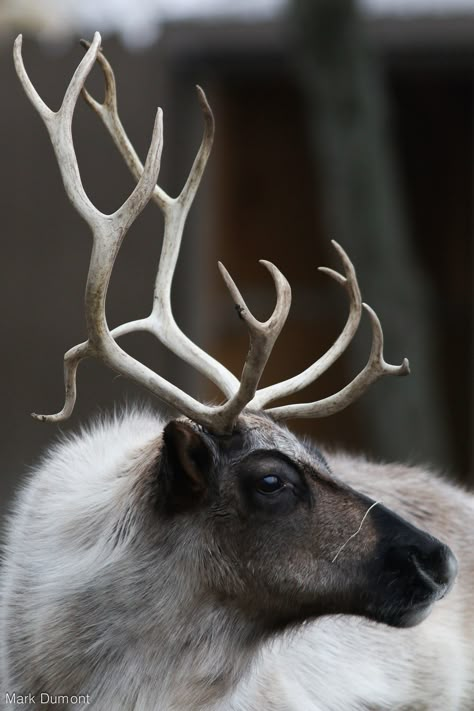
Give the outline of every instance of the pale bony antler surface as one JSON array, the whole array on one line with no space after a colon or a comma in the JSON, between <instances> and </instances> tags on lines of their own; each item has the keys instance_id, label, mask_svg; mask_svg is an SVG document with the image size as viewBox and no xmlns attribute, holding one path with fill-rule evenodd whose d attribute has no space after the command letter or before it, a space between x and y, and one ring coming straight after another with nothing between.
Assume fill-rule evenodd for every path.
<instances>
[{"instance_id":1,"label":"pale bony antler surface","mask_svg":"<svg viewBox=\"0 0 474 711\"><path fill-rule=\"evenodd\" d=\"M111 332L115 338L134 330L148 330L184 360L190 363L213 381L228 396L238 388L238 380L224 366L213 359L185 336L177 325L172 314L171 299L171 285L181 243L185 220L200 181L211 150L214 132L214 122L212 112L201 88L197 86L199 99L205 119L205 129L202 143L186 184L178 198L174 199L168 196L162 188L156 186L151 199L162 209L165 224L162 250L155 285L155 296L152 312L149 317L120 326ZM362 302L354 268L344 251L337 243L333 243L343 263L345 276L325 267L320 268L346 288L350 298L350 312L345 328L339 337L326 354L300 374L287 380L259 390L249 405L254 408L262 408L272 402L297 392L316 380L333 364L349 345L358 327L362 311ZM142 164L126 133L119 116L116 85L113 69L103 53L99 52L97 59L103 73L105 85L104 101L99 104L84 87L83 96L88 104L102 120L135 179L139 178L143 170ZM86 49L90 44L82 39L81 43Z\"/></svg>"},{"instance_id":2,"label":"pale bony antler surface","mask_svg":"<svg viewBox=\"0 0 474 711\"><path fill-rule=\"evenodd\" d=\"M55 113L43 102L33 86L26 72L22 59L22 35L17 36L14 47L14 60L17 73L28 97L46 125L58 162L66 192L72 204L91 229L94 241L86 288L86 316L88 341L73 348L65 356L65 378L66 396L64 409L55 416L37 416L41 419L62 420L69 416L74 406L76 394L75 375L80 360L91 355L97 355L104 343L108 341L106 350L121 358L121 354L110 337L105 318L105 299L112 270L119 247L129 227L146 205L153 190L159 173L162 144L162 112L158 110L147 160L144 169L135 189L126 201L115 213L108 215L101 213L90 201L83 188L72 138L72 120L75 107L85 80L94 65L101 40L100 35L96 33L91 47L78 67L67 89L60 109Z\"/></svg>"},{"instance_id":3,"label":"pale bony antler surface","mask_svg":"<svg viewBox=\"0 0 474 711\"><path fill-rule=\"evenodd\" d=\"M171 301L171 288L187 216L202 178L212 147L214 135L214 118L206 97L201 88L197 86L197 92L204 118L204 131L202 141L187 180L180 194L174 199L156 184L151 198L160 208L164 217L164 228L163 243L155 282L153 306L149 316L117 327L110 333L116 338L134 331L143 330L150 332L179 357L190 364L216 384L227 397L233 396L239 386L239 381L231 372L187 337L177 325L173 315ZM134 177L138 180L143 171L143 166L123 127L118 111L116 85L114 73L103 53L99 51L97 58L105 79L105 90L103 104L96 101L84 87L82 96L104 123ZM82 47L88 48L91 43L81 40Z\"/></svg>"},{"instance_id":4,"label":"pale bony antler surface","mask_svg":"<svg viewBox=\"0 0 474 711\"><path fill-rule=\"evenodd\" d=\"M343 264L345 277L334 270L324 267L319 267L319 270L329 275L347 290L350 302L350 311L344 329L331 347L323 356L301 373L287 380L259 390L252 402L252 407L263 408L271 402L293 394L304 388L322 376L327 369L333 365L346 349L351 342L358 328L362 312L362 303L360 291L354 268L345 251L333 239L332 243L339 255Z\"/></svg>"},{"instance_id":5,"label":"pale bony antler surface","mask_svg":"<svg viewBox=\"0 0 474 711\"><path fill-rule=\"evenodd\" d=\"M239 314L249 330L250 345L240 381L222 365L188 339L175 323L171 306L171 287L186 218L198 187L211 149L214 131L212 112L202 91L198 86L198 94L205 120L203 140L184 187L178 198L171 198L157 184L162 144L162 117L159 109L147 158L143 167L118 117L115 79L111 68L100 50L100 36L97 32L91 44L84 43L88 51L75 73L58 112L52 112L40 98L26 74L21 55L21 36L16 39L14 53L16 69L27 94L45 122L54 147L67 193L72 203L91 228L93 235L93 248L86 288L85 304L88 340L65 353L65 379L66 395L64 409L56 415L36 416L43 420L54 421L65 419L71 414L76 399L76 372L79 361L93 355L118 372L137 382L193 420L213 431L229 433L244 407L263 408L271 402L299 391L321 376L340 356L350 343L359 325L363 306L368 312L372 323L373 341L369 361L361 373L337 394L313 403L287 405L266 409L276 420L297 417L322 417L339 411L358 398L369 385L384 374L402 375L409 372L407 359L398 367L384 362L382 331L377 317L370 307L362 303L354 268L346 253L337 243L333 243L343 263L344 275L327 268L321 268L347 290L350 301L350 311L345 327L334 344L323 356L301 373L287 380L257 391L259 381L274 344L285 322L291 302L291 292L288 282L274 265L265 261L260 262L270 271L277 293L276 306L270 318L262 324L252 316L234 282L221 263L219 268ZM152 312L148 317L125 324L109 331L105 315L105 301L112 268L126 232L151 197L164 213L165 229L162 250L156 280ZM134 191L121 208L111 215L104 215L93 206L83 189L73 145L71 125L74 109L81 89L87 102L102 119L138 183ZM223 405L210 406L200 403L130 356L117 345L115 338L139 329L150 331L172 350L216 383L228 398ZM84 89L84 82L97 58L104 74L106 87L104 103L100 104Z\"/></svg>"},{"instance_id":6,"label":"pale bony antler surface","mask_svg":"<svg viewBox=\"0 0 474 711\"><path fill-rule=\"evenodd\" d=\"M363 307L370 316L372 331L372 345L370 355L367 363L363 370L347 385L340 391L330 396L315 402L289 405L265 409L277 420L284 420L294 418L318 418L332 415L344 409L362 395L370 385L384 375L406 375L410 372L408 359L404 358L402 364L397 366L386 363L383 357L383 334L380 322L376 314L370 306L364 303Z\"/></svg>"},{"instance_id":7,"label":"pale bony antler surface","mask_svg":"<svg viewBox=\"0 0 474 711\"><path fill-rule=\"evenodd\" d=\"M185 187L177 199L173 200L157 185L152 198L164 212L165 230L162 253L155 285L155 300L152 314L149 318L120 327L111 333L116 336L121 335L131 327L143 327L143 324L176 353L199 369L228 394L228 385L232 393L238 382L230 372L219 363L216 369L214 359L208 369L207 362L209 355L194 345L192 350L188 348L189 339L179 330L172 316L170 297L170 287L181 242L185 218L200 181L211 149L214 125L211 109L202 90L198 87L198 94L205 118L206 127L201 147ZM325 267L319 267L347 290L350 303L350 310L344 329L329 350L320 358L301 373L286 380L258 390L247 407L257 409L266 408L270 403L296 393L321 377L343 353L351 342L358 328L362 313L362 300L354 268L345 251L333 240L334 246L343 264L344 276L333 270ZM118 113L116 83L113 70L103 53L99 52L97 59L103 72L105 84L105 94L103 104L99 103L84 89L83 94L87 103L99 115L130 170L137 180L141 174L143 167L126 133ZM308 403L301 406L301 414L297 414L299 406L293 405L269 410L274 417L283 419L288 416L324 416L324 407L331 414L346 406L360 395L364 384L368 385L383 374L404 374L408 372L408 361L404 361L401 367L376 365L373 352L362 374L338 394L317 403ZM374 336L374 348L376 343L381 347L383 342ZM180 204L181 196L185 197L182 208ZM83 46L88 47L89 43L82 41ZM171 332L173 342L168 338ZM178 220L173 214L176 210Z\"/></svg>"},{"instance_id":8,"label":"pale bony antler surface","mask_svg":"<svg viewBox=\"0 0 474 711\"><path fill-rule=\"evenodd\" d=\"M62 105L58 112L51 111L40 98L26 73L21 55L22 37L18 36L14 48L14 58L16 70L30 100L44 121L52 141L67 193L73 205L89 225L93 235L92 255L86 287L85 304L88 340L67 352L65 356L65 376L66 398L63 410L55 415L38 415L39 419L51 421L63 420L71 414L76 398L75 376L78 364L85 357L94 356L118 372L136 381L187 416L210 429L225 433L231 430L236 417L252 398L274 343L286 319L291 301L291 292L288 282L274 265L264 261L273 278L277 293L277 302L272 316L264 323L257 321L243 305L240 314L247 326L250 336L249 352L238 388L223 405L213 407L202 404L133 358L119 347L108 328L105 315L105 302L112 269L120 246L129 227L148 202L155 188L159 172L162 142L162 112L158 111L148 156L136 188L121 208L111 215L105 215L92 205L83 188L74 149L72 134L72 117L79 94L99 52L101 39L97 32L92 43L70 82ZM195 179L192 175L184 188L182 200L188 210L188 201L195 191ZM222 266L226 284L234 297L241 297L234 283ZM135 325L127 330L137 330L139 326ZM195 162L198 173L200 159ZM175 226L179 235L179 226Z\"/></svg>"}]
</instances>

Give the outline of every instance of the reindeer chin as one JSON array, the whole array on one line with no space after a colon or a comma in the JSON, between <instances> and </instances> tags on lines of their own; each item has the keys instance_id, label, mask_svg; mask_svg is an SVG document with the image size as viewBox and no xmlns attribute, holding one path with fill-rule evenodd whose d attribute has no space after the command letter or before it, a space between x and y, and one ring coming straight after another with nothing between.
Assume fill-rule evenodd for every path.
<instances>
[{"instance_id":1,"label":"reindeer chin","mask_svg":"<svg viewBox=\"0 0 474 711\"><path fill-rule=\"evenodd\" d=\"M402 628L407 628L414 627L420 624L431 614L434 602L427 602L405 608L395 608L392 610L387 610L384 614L376 616L376 621L387 625L391 627Z\"/></svg>"}]
</instances>

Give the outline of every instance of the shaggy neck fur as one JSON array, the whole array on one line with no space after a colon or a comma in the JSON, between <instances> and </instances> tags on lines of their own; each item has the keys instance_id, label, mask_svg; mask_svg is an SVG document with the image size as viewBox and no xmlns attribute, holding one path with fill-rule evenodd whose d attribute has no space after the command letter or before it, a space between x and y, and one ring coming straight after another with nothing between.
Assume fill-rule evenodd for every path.
<instances>
[{"instance_id":1,"label":"shaggy neck fur","mask_svg":"<svg viewBox=\"0 0 474 711\"><path fill-rule=\"evenodd\" d=\"M470 641L474 635L472 593L474 500L419 470L370 464L364 460L332 454L333 470L350 485L383 501L416 525L430 526L435 534L451 542L462 564L459 582L447 598L438 602L429 618L413 629L396 629L358 619L326 617L268 645L268 623L233 604L229 590L238 592L239 578L235 559L225 559L207 532L205 518L185 526L182 521L153 517L152 464L159 455L163 424L154 416L137 412L96 427L53 448L19 494L9 525L0 580L0 692L90 695L89 705L74 705L75 711L282 711L336 711L399 708L464 711L472 706L474 673ZM298 455L297 445L284 431L265 429L263 421L255 433L260 447L281 447L292 458ZM44 711L71 711L72 707L56 703ZM38 704L17 706L24 711L34 711ZM261 572L253 567L246 584ZM259 546L272 538L271 528ZM265 612L265 603L255 606ZM224 509L212 513L225 516Z\"/></svg>"},{"instance_id":2,"label":"shaggy neck fur","mask_svg":"<svg viewBox=\"0 0 474 711\"><path fill-rule=\"evenodd\" d=\"M134 571L125 584L119 567L112 583L108 580L105 584L88 590L84 603L87 608L93 598L108 602L102 612L83 609L78 619L106 620L102 628L96 627L94 641L85 635L82 666L84 691L93 687L98 708L120 708L124 711L151 709L170 711L177 709L209 709L229 695L247 671L266 635L258 622L245 619L243 612L222 607L204 591L195 589L191 572L183 574L182 562L171 558L166 566L161 566L162 574L158 583L153 574L156 561L150 558L146 569ZM60 672L64 682L64 659ZM100 666L93 666L96 659L101 659ZM114 607L118 614L114 623ZM136 607L130 604L130 600L136 601ZM72 686L77 689L77 679Z\"/></svg>"}]
</instances>

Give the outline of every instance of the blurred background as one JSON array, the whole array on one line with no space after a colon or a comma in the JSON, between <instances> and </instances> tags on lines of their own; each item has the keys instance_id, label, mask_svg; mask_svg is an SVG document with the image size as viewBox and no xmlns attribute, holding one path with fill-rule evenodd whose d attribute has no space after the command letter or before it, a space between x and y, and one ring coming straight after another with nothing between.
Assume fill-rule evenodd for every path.
<instances>
[{"instance_id":1,"label":"blurred background","mask_svg":"<svg viewBox=\"0 0 474 711\"><path fill-rule=\"evenodd\" d=\"M291 421L289 426L329 446L339 445L380 459L425 462L469 486L473 485L473 194L474 0L190 0L0 0L1 160L1 353L0 502L6 506L24 474L59 432L73 428L127 401L159 403L96 363L88 361L80 365L78 402L72 419L61 427L35 422L29 412L57 412L63 404L62 353L85 338L82 298L91 245L88 229L67 201L46 131L16 78L11 57L13 38L22 31L24 63L40 95L53 108L58 108L69 80L83 53L77 40L100 29L105 53L116 71L121 118L142 159L146 155L157 104L164 108L165 140L160 184L174 196L181 190L200 141L203 122L193 85L202 84L214 109L217 127L213 154L187 226L173 289L175 316L186 333L238 375L245 358L248 338L216 269L218 258L229 268L254 314L264 320L274 306L273 282L257 260L270 259L284 272L293 287L293 304L288 321L265 372L263 386L296 374L328 349L344 325L348 309L345 293L316 266L341 267L329 240L339 240L355 263L364 299L377 310L385 332L385 359L394 364L409 356L413 374L407 378L384 378L350 409L326 419ZM161 243L162 217L156 206L150 204L129 232L119 256L109 292L107 317L111 326L149 314ZM97 117L79 103L73 127L83 182L94 203L104 212L114 212L133 188L134 182ZM216 400L217 390L145 334L133 334L120 342L128 351L195 396ZM353 345L334 367L294 401L319 399L343 387L365 364L370 348L370 330L365 317ZM96 98L103 94L100 72L96 68L87 83Z\"/></svg>"}]
</instances>

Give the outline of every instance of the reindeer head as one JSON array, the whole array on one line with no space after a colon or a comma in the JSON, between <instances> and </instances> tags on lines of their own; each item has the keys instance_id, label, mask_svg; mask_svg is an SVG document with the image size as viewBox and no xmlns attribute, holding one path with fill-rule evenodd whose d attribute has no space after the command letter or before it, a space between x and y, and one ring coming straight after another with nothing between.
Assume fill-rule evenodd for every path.
<instances>
[{"instance_id":1,"label":"reindeer head","mask_svg":"<svg viewBox=\"0 0 474 711\"><path fill-rule=\"evenodd\" d=\"M191 545L191 556L201 560L202 572L198 577L208 588L208 592L228 608L235 608L271 631L323 614L340 613L356 614L397 626L408 626L418 623L428 614L434 601L446 594L456 575L456 562L448 547L412 526L382 505L355 491L339 480L324 456L311 444L302 442L264 413L247 413L238 418L231 436L214 435L189 421L175 420L165 427L157 465L149 470L155 494L149 500L159 519L159 539L169 526L175 541L183 535L189 540L189 525L193 531L192 539L199 542L196 551Z\"/></svg>"},{"instance_id":2,"label":"reindeer head","mask_svg":"<svg viewBox=\"0 0 474 711\"><path fill-rule=\"evenodd\" d=\"M375 380L385 374L403 375L409 372L407 359L398 367L384 362L382 329L375 312L362 301L353 265L342 248L334 242L345 273L322 269L348 292L351 310L344 329L330 350L303 372L283 382L258 390L262 372L287 316L291 300L289 284L274 264L263 262L275 282L277 297L274 313L264 324L253 318L229 273L220 265L221 272L251 339L240 382L223 366L189 340L177 326L170 306L170 291L186 217L203 172L211 148L214 126L212 114L202 90L197 90L205 121L204 138L187 181L178 198L170 198L157 184L162 142L160 110L158 114L146 163L143 168L118 118L114 75L100 48L100 36L96 34L71 82L59 112L53 113L41 100L25 72L21 56L21 36L15 43L15 65L25 91L44 121L49 132L69 199L93 231L93 247L85 299L88 340L65 353L66 402L60 414L36 416L41 420L58 421L70 416L76 398L75 375L80 360L92 356L143 386L184 415L184 419L172 420L142 454L139 484L130 490L131 505L140 510L149 552L170 550L175 564L169 576L186 575L196 599L206 597L271 631L325 613L353 613L398 626L416 624L427 614L433 602L446 594L456 574L456 562L448 548L376 503L342 483L315 447L301 442L277 422L292 417L323 417L339 411L355 400ZM106 294L114 262L127 230L151 198L165 214L164 242L158 270L152 311L148 317L109 330L105 314ZM72 139L71 125L74 108L80 93L101 118L138 182L128 200L112 215L104 215L91 203L82 185ZM127 354L117 343L117 337L136 330L147 330L220 387L227 400L216 406L200 403ZM371 320L373 339L368 363L352 382L336 394L317 402L270 407L269 403L297 392L324 373L346 349L357 330L364 308ZM103 70L106 88L104 104L97 103L83 87L96 58ZM122 530L117 512L116 530Z\"/></svg>"}]
</instances>

